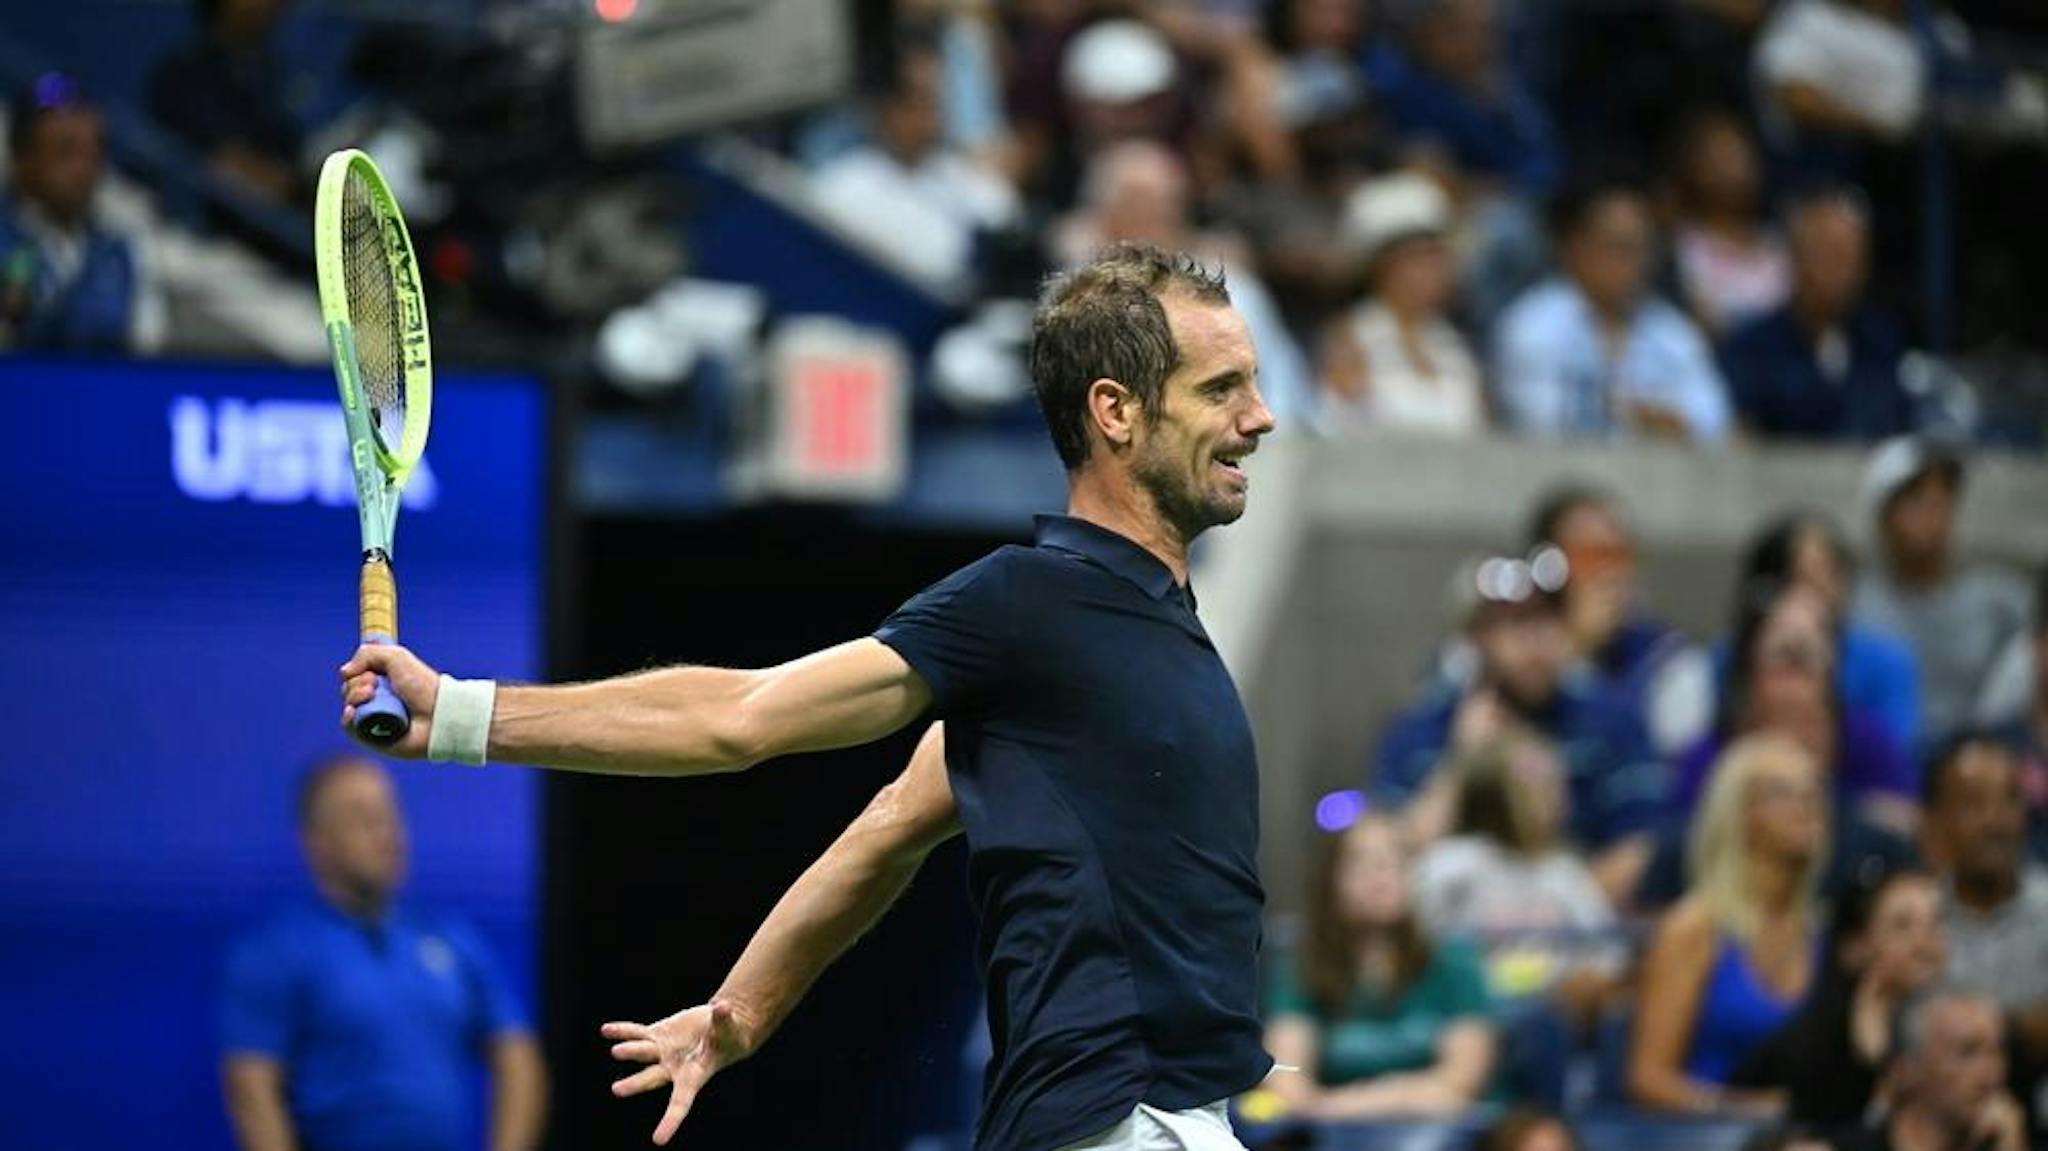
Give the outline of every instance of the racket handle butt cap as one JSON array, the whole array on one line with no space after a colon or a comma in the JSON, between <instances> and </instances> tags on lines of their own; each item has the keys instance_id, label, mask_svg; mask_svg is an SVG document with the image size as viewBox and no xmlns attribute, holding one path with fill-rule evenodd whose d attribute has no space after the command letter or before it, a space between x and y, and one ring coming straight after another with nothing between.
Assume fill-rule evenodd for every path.
<instances>
[{"instance_id":1,"label":"racket handle butt cap","mask_svg":"<svg viewBox=\"0 0 2048 1151\"><path fill-rule=\"evenodd\" d=\"M411 718L408 708L393 690L385 677L379 674L372 698L357 707L353 720L353 729L357 737L374 746L389 747L403 739L410 729ZM378 635L364 636L365 642L389 644L390 637Z\"/></svg>"}]
</instances>

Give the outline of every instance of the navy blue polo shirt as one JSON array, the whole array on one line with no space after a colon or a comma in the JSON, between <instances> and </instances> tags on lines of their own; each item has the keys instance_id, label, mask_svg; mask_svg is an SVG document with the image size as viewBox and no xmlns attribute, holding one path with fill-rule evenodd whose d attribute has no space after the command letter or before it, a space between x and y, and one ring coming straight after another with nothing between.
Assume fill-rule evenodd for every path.
<instances>
[{"instance_id":1,"label":"navy blue polo shirt","mask_svg":"<svg viewBox=\"0 0 2048 1151\"><path fill-rule=\"evenodd\" d=\"M1872 310L1859 310L1841 325L1844 361L1834 375L1824 368L1819 352L1788 305L1740 326L1728 336L1720 357L1736 408L1749 426L1765 436L1817 440L1872 441L1913 430L1919 424L1917 405L1899 379L1904 346L1896 329Z\"/></svg>"},{"instance_id":2,"label":"navy blue polo shirt","mask_svg":"<svg viewBox=\"0 0 2048 1151\"><path fill-rule=\"evenodd\" d=\"M287 910L237 943L227 965L220 1020L223 1053L267 1055L285 1067L289 1109L300 1147L315 1151L464 1151L479 1145L476 1076L488 1039L528 1029L525 1016L499 968L477 935L462 925L394 910L376 925L353 919L324 903L309 900Z\"/></svg>"},{"instance_id":3,"label":"navy blue polo shirt","mask_svg":"<svg viewBox=\"0 0 2048 1151\"><path fill-rule=\"evenodd\" d=\"M979 949L988 995L992 1050L976 1144L982 1151L1044 1151L1115 1126L1141 1102L1173 1111L1207 1104L1255 1086L1269 1071L1256 1005L1263 894L1257 873L1258 781L1252 735L1236 689L1194 611L1193 599L1160 561L1126 538L1078 519L1041 516L1034 547L1005 547L927 589L888 618L875 635L905 658L927 685L946 727L947 769L969 849L969 887L981 921Z\"/></svg>"}]
</instances>

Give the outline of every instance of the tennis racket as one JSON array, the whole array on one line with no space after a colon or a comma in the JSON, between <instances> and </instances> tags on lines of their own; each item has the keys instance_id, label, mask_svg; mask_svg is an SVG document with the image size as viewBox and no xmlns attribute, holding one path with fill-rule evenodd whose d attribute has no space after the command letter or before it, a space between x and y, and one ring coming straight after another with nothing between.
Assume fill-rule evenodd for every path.
<instances>
[{"instance_id":1,"label":"tennis racket","mask_svg":"<svg viewBox=\"0 0 2048 1151\"><path fill-rule=\"evenodd\" d=\"M424 299L412 245L399 208L372 159L356 149L333 153L323 164L315 205L315 248L319 297L346 421L361 525L360 628L364 643L397 642L397 590L392 568L393 539L402 488L423 453L431 412L430 346ZM381 675L373 698L356 709L353 724L357 736L380 747L395 744L409 732L412 717Z\"/></svg>"}]
</instances>

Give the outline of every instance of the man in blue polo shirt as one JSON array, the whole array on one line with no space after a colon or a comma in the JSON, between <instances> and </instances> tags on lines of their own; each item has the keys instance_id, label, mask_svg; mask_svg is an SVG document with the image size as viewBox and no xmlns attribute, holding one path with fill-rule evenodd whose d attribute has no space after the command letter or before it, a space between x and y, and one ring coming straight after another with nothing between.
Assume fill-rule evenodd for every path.
<instances>
[{"instance_id":1,"label":"man in blue polo shirt","mask_svg":"<svg viewBox=\"0 0 2048 1151\"><path fill-rule=\"evenodd\" d=\"M221 1011L223 1074L231 1118L243 1151L469 1151L476 1148L472 1076L481 1060L493 1075L489 1151L531 1151L541 1137L546 1101L545 1066L516 997L481 940L465 926L393 905L406 863L405 830L388 774L371 760L344 756L317 765L300 784L299 821L303 848L318 895L283 912L238 943L228 961Z\"/></svg>"},{"instance_id":2,"label":"man in blue polo shirt","mask_svg":"<svg viewBox=\"0 0 2048 1151\"><path fill-rule=\"evenodd\" d=\"M1188 547L1203 530L1241 515L1249 486L1241 462L1274 423L1258 391L1252 341L1219 276L1186 257L1121 246L1053 281L1037 308L1030 353L1033 382L1070 482L1069 515L1040 519L1035 547L1004 547L914 597L870 636L761 672L684 666L576 686L527 687L443 678L403 649L362 647L342 668L345 724L384 673L416 719L400 753L463 761L497 758L611 773L690 774L741 768L779 754L868 742L932 712L948 721L905 778L875 801L871 845L794 887L740 965L757 976L719 1000L651 1024L608 1024L618 1058L653 1064L614 1086L621 1096L672 1085L655 1141L667 1142L710 1070L762 1042L818 971L880 912L925 844L961 828L967 836L994 1046L976 1142L983 1151L1238 1149L1223 1104L1268 1074L1255 995L1263 897L1256 871L1258 782L1251 732L1236 691L1198 619L1187 579Z\"/></svg>"}]
</instances>

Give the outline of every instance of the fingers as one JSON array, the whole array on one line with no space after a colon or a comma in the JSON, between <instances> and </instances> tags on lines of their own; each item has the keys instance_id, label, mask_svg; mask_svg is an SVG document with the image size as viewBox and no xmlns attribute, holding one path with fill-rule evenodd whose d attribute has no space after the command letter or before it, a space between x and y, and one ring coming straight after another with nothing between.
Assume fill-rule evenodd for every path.
<instances>
[{"instance_id":1,"label":"fingers","mask_svg":"<svg viewBox=\"0 0 2048 1151\"><path fill-rule=\"evenodd\" d=\"M691 1109L697 1087L679 1080L674 1086L667 1106L653 1136L653 1142L658 1146L666 1146Z\"/></svg>"},{"instance_id":2,"label":"fingers","mask_svg":"<svg viewBox=\"0 0 2048 1151\"><path fill-rule=\"evenodd\" d=\"M368 673L388 673L391 669L416 659L408 649L396 644L377 644L365 643L359 645L348 661L341 665L339 672L343 679L349 679Z\"/></svg>"},{"instance_id":3,"label":"fingers","mask_svg":"<svg viewBox=\"0 0 2048 1151\"><path fill-rule=\"evenodd\" d=\"M666 1067L658 1063L647 1067L632 1075L616 1081L612 1084L611 1090L616 1097L623 1098L630 1097L661 1086L670 1081Z\"/></svg>"},{"instance_id":4,"label":"fingers","mask_svg":"<svg viewBox=\"0 0 2048 1151\"><path fill-rule=\"evenodd\" d=\"M603 1024L600 1030L603 1037L615 1040L642 1039L650 1037L651 1028L647 1025L623 1021L615 1021Z\"/></svg>"},{"instance_id":5,"label":"fingers","mask_svg":"<svg viewBox=\"0 0 2048 1151\"><path fill-rule=\"evenodd\" d=\"M636 1061L644 1063L654 1062L660 1058L659 1046L651 1040L634 1040L615 1044L611 1049L612 1058L619 1061Z\"/></svg>"},{"instance_id":6,"label":"fingers","mask_svg":"<svg viewBox=\"0 0 2048 1151\"><path fill-rule=\"evenodd\" d=\"M378 680L374 673L365 673L345 680L341 688L342 699L345 705L357 706L367 701L374 695Z\"/></svg>"},{"instance_id":7,"label":"fingers","mask_svg":"<svg viewBox=\"0 0 2048 1151\"><path fill-rule=\"evenodd\" d=\"M388 666L392 653L398 650L394 645L378 645L364 644L359 646L349 660L340 667L340 675L345 679L351 679L368 672L381 672Z\"/></svg>"}]
</instances>

